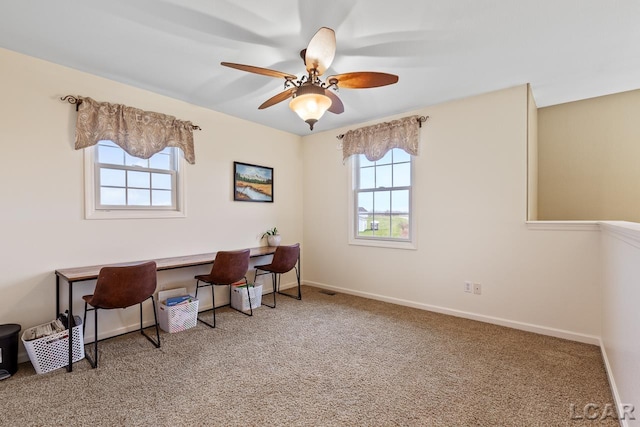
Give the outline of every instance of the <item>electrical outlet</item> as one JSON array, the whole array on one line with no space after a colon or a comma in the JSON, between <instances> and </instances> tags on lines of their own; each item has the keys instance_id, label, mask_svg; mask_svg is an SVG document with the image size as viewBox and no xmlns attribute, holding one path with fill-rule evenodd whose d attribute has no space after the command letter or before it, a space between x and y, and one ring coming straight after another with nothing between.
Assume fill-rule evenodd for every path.
<instances>
[{"instance_id":1,"label":"electrical outlet","mask_svg":"<svg viewBox=\"0 0 640 427\"><path fill-rule=\"evenodd\" d=\"M473 289L473 283L469 281L465 281L464 286L464 292L469 293L471 293Z\"/></svg>"},{"instance_id":2,"label":"electrical outlet","mask_svg":"<svg viewBox=\"0 0 640 427\"><path fill-rule=\"evenodd\" d=\"M477 295L481 295L482 292L481 288L481 284L477 283L476 283L474 284L473 285L473 293Z\"/></svg>"}]
</instances>

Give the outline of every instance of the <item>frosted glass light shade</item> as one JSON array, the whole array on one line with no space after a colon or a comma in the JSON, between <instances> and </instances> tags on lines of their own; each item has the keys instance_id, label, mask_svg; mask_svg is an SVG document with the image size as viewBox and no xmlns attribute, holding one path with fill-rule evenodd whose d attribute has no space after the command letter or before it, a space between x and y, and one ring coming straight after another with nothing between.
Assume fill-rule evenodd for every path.
<instances>
[{"instance_id":1,"label":"frosted glass light shade","mask_svg":"<svg viewBox=\"0 0 640 427\"><path fill-rule=\"evenodd\" d=\"M313 130L313 126L331 106L332 102L331 99L324 94L324 89L316 86L301 86L294 97L290 102L289 106L293 111L297 113L300 118L310 125L310 129Z\"/></svg>"}]
</instances>

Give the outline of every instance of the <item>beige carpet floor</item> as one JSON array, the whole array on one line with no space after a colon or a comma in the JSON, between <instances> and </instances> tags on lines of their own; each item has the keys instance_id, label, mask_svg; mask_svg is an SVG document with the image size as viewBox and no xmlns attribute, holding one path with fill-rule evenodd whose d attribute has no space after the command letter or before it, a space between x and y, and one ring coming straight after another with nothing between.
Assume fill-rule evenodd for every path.
<instances>
[{"instance_id":1,"label":"beige carpet floor","mask_svg":"<svg viewBox=\"0 0 640 427\"><path fill-rule=\"evenodd\" d=\"M304 286L302 302L279 296L277 309L260 307L251 319L227 308L219 310L218 328L212 330L201 324L190 330L173 334L162 333L162 347L155 350L145 338L135 333L101 342L100 368L92 371L85 360L77 363L72 374L62 369L37 376L29 363L21 364L15 377L0 382L0 426L96 425L159 426L204 425L243 426L539 426L618 425L613 419L604 423L572 419L588 402L602 406L613 401L598 347L342 294L326 295L316 288ZM571 404L580 409L572 413Z\"/></svg>"}]
</instances>

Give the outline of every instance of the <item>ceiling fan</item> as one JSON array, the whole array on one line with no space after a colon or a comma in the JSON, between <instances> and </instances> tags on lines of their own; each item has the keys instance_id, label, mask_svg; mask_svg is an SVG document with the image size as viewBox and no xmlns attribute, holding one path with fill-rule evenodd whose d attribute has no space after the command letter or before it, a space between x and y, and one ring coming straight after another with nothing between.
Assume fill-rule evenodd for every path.
<instances>
[{"instance_id":1,"label":"ceiling fan","mask_svg":"<svg viewBox=\"0 0 640 427\"><path fill-rule=\"evenodd\" d=\"M327 110L335 114L341 114L344 110L344 105L335 93L338 88L352 89L357 88L370 88L384 86L396 83L399 79L396 75L378 72L353 72L329 76L324 81L320 78L331 65L335 55L336 47L335 31L327 27L323 27L318 30L309 43L307 47L299 53L305 64L307 73L298 79L295 75L260 67L222 61L221 65L253 73L285 79L284 91L277 94L260 105L258 109L265 109L292 97L289 106L294 111L313 129L314 125Z\"/></svg>"}]
</instances>

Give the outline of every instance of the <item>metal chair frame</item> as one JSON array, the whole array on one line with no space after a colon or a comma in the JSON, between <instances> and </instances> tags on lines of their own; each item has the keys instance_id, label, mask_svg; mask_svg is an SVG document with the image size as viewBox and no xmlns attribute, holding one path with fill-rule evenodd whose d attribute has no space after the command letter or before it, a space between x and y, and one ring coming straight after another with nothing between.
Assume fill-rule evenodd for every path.
<instances>
[{"instance_id":1,"label":"metal chair frame","mask_svg":"<svg viewBox=\"0 0 640 427\"><path fill-rule=\"evenodd\" d=\"M240 310L236 308L231 305L231 292L233 284L220 284L207 282L199 279L197 280L195 296L197 298L198 293L198 289L202 287L211 286L212 304L212 308L205 310L199 312L198 314L213 310L213 324L203 320L198 316L198 321L199 321L212 328L216 328L216 316L215 312L216 308L220 308L224 307L229 306L233 309L247 316L252 316L253 312L250 295L249 288L246 276L243 279L246 286L249 301L250 313ZM218 306L215 305L215 286L229 286L229 304ZM200 285L201 281L207 284L204 285Z\"/></svg>"},{"instance_id":2,"label":"metal chair frame","mask_svg":"<svg viewBox=\"0 0 640 427\"><path fill-rule=\"evenodd\" d=\"M285 273L279 273L263 270L261 270L260 266L256 266L254 278L254 283L256 283L257 277L268 274L272 274L272 287L273 301L273 305L270 305L264 302L264 297L263 300L262 305L272 308L276 308L276 293L282 295L299 300L302 298L301 292L300 271L299 267L300 263L300 254L298 254L297 261L293 268L296 272L297 286L297 296L286 293L280 291L281 276ZM258 273L258 270L264 271L262 273Z\"/></svg>"},{"instance_id":3,"label":"metal chair frame","mask_svg":"<svg viewBox=\"0 0 640 427\"><path fill-rule=\"evenodd\" d=\"M98 364L98 311L102 308L96 307L89 308L89 304L85 301L85 306L83 320L83 336L86 329L86 321L87 311L94 311L94 354L92 357L85 349L85 357L94 370ZM156 339L155 341L148 335L144 332L143 321L142 304L144 301L139 303L140 309L140 333L144 336L157 348L161 347L159 332L155 300L152 294L147 300L150 298L152 301L155 323L156 335Z\"/></svg>"}]
</instances>

